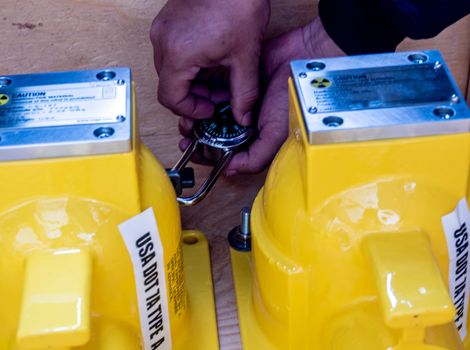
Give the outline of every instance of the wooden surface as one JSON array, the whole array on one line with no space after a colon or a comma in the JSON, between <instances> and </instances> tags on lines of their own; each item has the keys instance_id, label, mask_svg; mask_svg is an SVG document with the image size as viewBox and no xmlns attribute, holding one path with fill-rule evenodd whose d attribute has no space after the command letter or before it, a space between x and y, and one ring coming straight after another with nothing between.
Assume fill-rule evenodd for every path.
<instances>
[{"instance_id":1,"label":"wooden surface","mask_svg":"<svg viewBox=\"0 0 470 350\"><path fill-rule=\"evenodd\" d=\"M156 97L157 77L153 70L152 50L148 37L148 30L152 20L164 3L160 0L2 0L0 11L0 37L2 41L0 52L0 74L12 74L34 72L72 70L114 66L128 66L132 68L137 90L138 115L142 137L165 166L171 166L180 155L177 145L177 119L168 111L158 104ZM194 208L182 209L183 227L202 229L208 236L211 246L212 259L221 349L240 349L236 309L226 237L229 230L237 224L240 208L251 204L264 179L264 174L253 176L245 176L232 179L221 179L206 200ZM404 49L438 48L442 51L462 91L467 91L470 48L470 16L445 31L436 39L417 42L408 41L399 48ZM301 0L272 0L272 19L269 32L270 37L314 18L316 11L313 1ZM207 174L207 169L198 169L198 180Z\"/></svg>"}]
</instances>

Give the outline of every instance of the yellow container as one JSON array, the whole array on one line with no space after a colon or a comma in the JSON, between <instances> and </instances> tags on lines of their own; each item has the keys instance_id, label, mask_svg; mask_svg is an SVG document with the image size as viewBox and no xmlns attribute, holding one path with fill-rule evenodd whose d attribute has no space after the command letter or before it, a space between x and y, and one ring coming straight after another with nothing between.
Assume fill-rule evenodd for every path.
<instances>
[{"instance_id":1,"label":"yellow container","mask_svg":"<svg viewBox=\"0 0 470 350\"><path fill-rule=\"evenodd\" d=\"M306 98L290 78L289 83L290 111L290 127L288 139L281 149L271 167L265 184L254 202L251 215L252 253L244 253L231 250L244 349L400 350L463 349L463 344L454 325L455 309L448 291L449 261L447 244L441 220L444 215L453 211L459 201L467 196L470 160L470 136L467 132L415 137L387 137L368 141L312 142L306 123L316 121L304 113ZM358 74L354 66L346 66L341 76ZM340 85L332 72L330 76L324 75L332 81L332 87ZM375 62L385 62L392 56L379 56ZM326 66L342 63L323 59ZM465 340L466 348L470 349L468 335ZM308 75L299 74L301 80Z\"/></svg>"},{"instance_id":2,"label":"yellow container","mask_svg":"<svg viewBox=\"0 0 470 350\"><path fill-rule=\"evenodd\" d=\"M91 81L84 85L64 86L71 73L57 73L53 75L32 75L32 79L44 81L39 89L44 89L46 98L59 88L70 94L95 93L93 89L105 89L126 84L129 91L127 120L132 131L128 151L112 151L99 154L87 154L92 147L74 148L78 143L71 140L51 144L23 145L29 153L39 149L37 159L20 159L0 162L0 272L0 350L86 349L91 350L142 349L141 328L137 298L133 266L126 247L117 226L148 208L153 208L163 248L164 275L158 277L165 280L168 300L158 300L168 306L172 349L217 349L218 345L207 242L201 233L187 232L191 245L186 245L182 236L179 211L174 190L163 168L136 135L134 95L129 72L125 82L117 80L122 72L118 70L117 77L110 76L96 83L93 80L99 71L79 72ZM36 125L25 125L21 130L3 129L5 142L9 141L9 132L38 132L42 130ZM25 87L20 88L12 83L13 88L4 92L13 98L27 98ZM52 131L73 132L72 125L38 125ZM76 154L47 158L51 154L69 149L76 150ZM193 272L189 277L184 274L183 258ZM24 82L24 76L6 77L19 84ZM89 106L75 100L73 105ZM42 101L32 100L39 106ZM52 147L50 153L43 148Z\"/></svg>"}]
</instances>

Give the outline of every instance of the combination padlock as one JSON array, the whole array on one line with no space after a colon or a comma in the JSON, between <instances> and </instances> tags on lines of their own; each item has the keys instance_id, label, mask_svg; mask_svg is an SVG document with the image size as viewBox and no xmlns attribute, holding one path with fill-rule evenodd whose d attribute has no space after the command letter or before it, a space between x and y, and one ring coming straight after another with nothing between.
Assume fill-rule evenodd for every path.
<instances>
[{"instance_id":1,"label":"combination padlock","mask_svg":"<svg viewBox=\"0 0 470 350\"><path fill-rule=\"evenodd\" d=\"M237 124L233 116L229 102L225 102L217 105L213 117L209 119L199 120L195 122L193 130L194 138L192 142L185 151L180 159L170 171L179 173L184 170L186 165L193 155L197 154L205 160L213 164L214 167L208 177L194 194L186 197L178 194L177 201L184 206L191 206L201 201L207 194L212 187L219 176L234 154L247 146L253 134L253 128L249 127L245 127Z\"/></svg>"}]
</instances>

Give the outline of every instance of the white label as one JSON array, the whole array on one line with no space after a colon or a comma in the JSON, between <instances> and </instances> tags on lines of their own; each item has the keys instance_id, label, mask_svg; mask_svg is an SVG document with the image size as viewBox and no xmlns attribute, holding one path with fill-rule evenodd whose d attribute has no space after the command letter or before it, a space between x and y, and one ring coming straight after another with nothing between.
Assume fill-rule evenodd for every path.
<instances>
[{"instance_id":1,"label":"white label","mask_svg":"<svg viewBox=\"0 0 470 350\"><path fill-rule=\"evenodd\" d=\"M150 208L118 226L124 240L133 263L137 294L139 306L141 330L145 350L167 350L171 349L171 337L165 274L164 267L163 250L158 229L153 210Z\"/></svg>"},{"instance_id":2,"label":"white label","mask_svg":"<svg viewBox=\"0 0 470 350\"><path fill-rule=\"evenodd\" d=\"M467 331L467 322L470 286L469 243L470 214L466 199L460 200L454 211L442 217L442 223L446 235L449 257L449 289L456 311L455 323L462 341L466 337Z\"/></svg>"}]
</instances>

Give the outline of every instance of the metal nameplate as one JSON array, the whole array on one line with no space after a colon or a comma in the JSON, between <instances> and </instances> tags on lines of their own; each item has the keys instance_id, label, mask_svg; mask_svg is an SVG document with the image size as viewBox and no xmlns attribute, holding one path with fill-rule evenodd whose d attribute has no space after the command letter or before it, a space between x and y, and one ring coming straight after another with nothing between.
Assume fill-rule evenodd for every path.
<instances>
[{"instance_id":1,"label":"metal nameplate","mask_svg":"<svg viewBox=\"0 0 470 350\"><path fill-rule=\"evenodd\" d=\"M434 63L417 66L402 66L352 70L347 72L333 72L324 78L315 78L309 83L312 87L311 92L319 113L379 108L388 108L436 102L447 102L450 96L456 92L446 73L443 69L434 69Z\"/></svg>"},{"instance_id":2,"label":"metal nameplate","mask_svg":"<svg viewBox=\"0 0 470 350\"><path fill-rule=\"evenodd\" d=\"M13 89L9 91L5 89L0 96L5 102L0 107L0 128L21 128L84 124L109 123L119 122L119 116L126 116L126 86L118 86L114 80L98 83L84 83L48 85Z\"/></svg>"},{"instance_id":3,"label":"metal nameplate","mask_svg":"<svg viewBox=\"0 0 470 350\"><path fill-rule=\"evenodd\" d=\"M343 57L326 59L294 61L291 65L291 71L310 143L315 144L360 141L468 132L470 127L470 113L441 56L438 51L425 51L420 53L411 52Z\"/></svg>"},{"instance_id":4,"label":"metal nameplate","mask_svg":"<svg viewBox=\"0 0 470 350\"><path fill-rule=\"evenodd\" d=\"M58 157L123 152L131 150L132 126L132 88L131 73L128 68L110 68L112 69L5 76L0 77L0 160L11 160Z\"/></svg>"}]
</instances>

